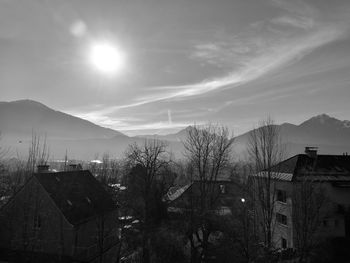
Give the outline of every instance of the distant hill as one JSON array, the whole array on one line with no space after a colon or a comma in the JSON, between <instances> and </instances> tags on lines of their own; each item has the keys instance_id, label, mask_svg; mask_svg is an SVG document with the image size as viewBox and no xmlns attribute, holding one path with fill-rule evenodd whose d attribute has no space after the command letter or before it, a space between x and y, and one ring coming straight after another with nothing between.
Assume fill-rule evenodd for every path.
<instances>
[{"instance_id":1,"label":"distant hill","mask_svg":"<svg viewBox=\"0 0 350 263\"><path fill-rule=\"evenodd\" d=\"M31 137L32 131L41 134L46 134L51 139L80 139L103 138L111 138L117 136L126 136L118 131L102 127L90 122L59 111L56 111L38 102L30 100L18 100L20 101L6 102L0 102L0 130L3 136L17 137L19 139L26 139Z\"/></svg>"},{"instance_id":2,"label":"distant hill","mask_svg":"<svg viewBox=\"0 0 350 263\"><path fill-rule=\"evenodd\" d=\"M280 130L282 141L286 144L287 148L286 157L294 155L299 153L303 153L305 146L314 146L319 147L319 153L327 154L341 154L345 152L350 153L350 121L346 120L342 121L324 114L322 114L311 118L298 125L287 123L276 125ZM234 152L241 156L245 154L250 135L252 131L249 131L239 136L235 137L234 146ZM185 138L190 126L174 134L162 135L153 135L147 137L165 140L172 142L182 142Z\"/></svg>"},{"instance_id":3,"label":"distant hill","mask_svg":"<svg viewBox=\"0 0 350 263\"><path fill-rule=\"evenodd\" d=\"M46 135L46 140L50 153L50 158L55 159L63 159L65 155L66 149L70 159L74 159L89 160L97 158L101 158L104 153L109 153L111 157L121 157L125 152L129 144L136 143L142 144L146 138L142 137L130 137L118 131L102 127L88 121L50 108L45 105L35 101L29 100L21 100L10 102L0 102L0 130L1 134L0 147L8 149L7 157L15 157L26 158L31 141L33 132L41 137L42 143ZM169 147L176 153L181 155L182 149L182 145L178 142L170 142Z\"/></svg>"},{"instance_id":4,"label":"distant hill","mask_svg":"<svg viewBox=\"0 0 350 263\"><path fill-rule=\"evenodd\" d=\"M322 114L311 118L298 125L287 123L279 125L282 141L287 145L287 156L291 156L299 153L303 153L305 146L315 146L319 148L319 153L328 154L341 154L345 152L350 152L350 122L346 120L342 121L324 114ZM251 131L250 131L235 138L235 144L237 152L244 152L250 136Z\"/></svg>"},{"instance_id":5,"label":"distant hill","mask_svg":"<svg viewBox=\"0 0 350 263\"><path fill-rule=\"evenodd\" d=\"M89 159L94 157L97 153L101 154L108 151L120 154L124 151L127 145L135 141L122 133L114 130L102 127L83 119L58 111L52 109L38 102L30 100L20 100L11 102L0 102L0 117L1 145L6 148L10 149L10 155L23 157L27 154L33 131L42 138L47 137L47 144L50 148L50 156L56 158L63 158L66 148L71 158L84 159Z\"/></svg>"},{"instance_id":6,"label":"distant hill","mask_svg":"<svg viewBox=\"0 0 350 263\"><path fill-rule=\"evenodd\" d=\"M0 115L1 147L9 148L9 157L15 156L26 157L31 139L32 131L42 136L46 133L51 158L62 159L67 149L69 158L89 160L107 152L112 156L121 157L130 143L143 143L145 139L157 139L168 141L170 150L178 157L182 157L183 150L182 141L185 139L190 126L174 134L162 135L148 135L129 137L118 131L102 127L90 122L50 108L38 102L27 100L22 100L11 102L0 102ZM288 156L303 152L305 146L318 146L320 153L339 154L350 151L350 121L342 121L324 114L320 114L307 120L299 125L287 123L279 125L283 141L287 144ZM239 157L243 159L251 131L250 131L235 138L234 151Z\"/></svg>"},{"instance_id":7,"label":"distant hill","mask_svg":"<svg viewBox=\"0 0 350 263\"><path fill-rule=\"evenodd\" d=\"M159 135L155 134L151 135L144 135L134 136L137 138L156 139L163 140L171 142L181 142L186 138L188 130L191 129L191 126L189 126L184 129L183 129L176 133L164 135Z\"/></svg>"}]
</instances>

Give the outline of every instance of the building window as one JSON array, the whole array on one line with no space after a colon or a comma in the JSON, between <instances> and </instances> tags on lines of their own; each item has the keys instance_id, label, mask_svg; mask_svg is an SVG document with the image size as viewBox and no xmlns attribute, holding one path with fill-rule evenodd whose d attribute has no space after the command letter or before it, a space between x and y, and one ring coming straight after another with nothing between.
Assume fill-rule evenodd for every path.
<instances>
[{"instance_id":1,"label":"building window","mask_svg":"<svg viewBox=\"0 0 350 263\"><path fill-rule=\"evenodd\" d=\"M276 213L276 220L279 224L280 223L284 225L287 225L287 216L284 215L279 213Z\"/></svg>"},{"instance_id":2,"label":"building window","mask_svg":"<svg viewBox=\"0 0 350 263\"><path fill-rule=\"evenodd\" d=\"M328 221L329 220L325 219L323 221L323 227L328 227Z\"/></svg>"},{"instance_id":3,"label":"building window","mask_svg":"<svg viewBox=\"0 0 350 263\"><path fill-rule=\"evenodd\" d=\"M284 249L288 248L287 247L287 240L285 238L281 238L281 247Z\"/></svg>"},{"instance_id":4,"label":"building window","mask_svg":"<svg viewBox=\"0 0 350 263\"><path fill-rule=\"evenodd\" d=\"M279 201L285 203L286 203L287 199L286 191L281 190L277 190L277 201Z\"/></svg>"},{"instance_id":5,"label":"building window","mask_svg":"<svg viewBox=\"0 0 350 263\"><path fill-rule=\"evenodd\" d=\"M334 226L337 227L338 227L339 223L337 219L335 219L334 222Z\"/></svg>"},{"instance_id":6,"label":"building window","mask_svg":"<svg viewBox=\"0 0 350 263\"><path fill-rule=\"evenodd\" d=\"M34 216L33 227L35 229L40 229L42 224L41 216L37 214Z\"/></svg>"},{"instance_id":7,"label":"building window","mask_svg":"<svg viewBox=\"0 0 350 263\"><path fill-rule=\"evenodd\" d=\"M346 210L344 206L345 205L339 204L337 204L337 213L341 214L345 214L345 210Z\"/></svg>"},{"instance_id":8,"label":"building window","mask_svg":"<svg viewBox=\"0 0 350 263\"><path fill-rule=\"evenodd\" d=\"M225 194L226 192L225 185L220 185L220 190L221 194Z\"/></svg>"}]
</instances>

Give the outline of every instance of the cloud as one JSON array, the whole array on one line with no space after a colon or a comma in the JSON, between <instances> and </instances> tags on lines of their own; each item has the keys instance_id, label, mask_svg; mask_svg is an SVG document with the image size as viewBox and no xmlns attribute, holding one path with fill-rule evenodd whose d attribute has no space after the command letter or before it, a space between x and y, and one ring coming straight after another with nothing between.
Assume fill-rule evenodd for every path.
<instances>
[{"instance_id":1,"label":"cloud","mask_svg":"<svg viewBox=\"0 0 350 263\"><path fill-rule=\"evenodd\" d=\"M168 110L168 124L171 125L172 125L172 117L171 110Z\"/></svg>"},{"instance_id":2,"label":"cloud","mask_svg":"<svg viewBox=\"0 0 350 263\"><path fill-rule=\"evenodd\" d=\"M296 14L308 17L313 17L317 16L318 12L318 10L312 6L300 0L299 1L281 0L271 0L271 3L276 6L292 14Z\"/></svg>"},{"instance_id":3,"label":"cloud","mask_svg":"<svg viewBox=\"0 0 350 263\"><path fill-rule=\"evenodd\" d=\"M159 101L173 99L178 99L195 96L218 90L225 88L234 88L251 81L255 80L264 75L289 64L294 63L310 52L317 48L327 44L340 38L344 35L344 28L332 24L327 26L323 26L312 32L293 39L285 39L268 48L258 56L250 58L243 62L244 65L239 69L231 73L226 76L188 85L172 86L164 86L156 88L157 92L154 94L142 97L132 104L120 106L118 107L129 107L138 106L149 103Z\"/></svg>"},{"instance_id":4,"label":"cloud","mask_svg":"<svg viewBox=\"0 0 350 263\"><path fill-rule=\"evenodd\" d=\"M298 35L300 36L279 39L275 37L271 42L266 41L266 43L254 44L255 50L247 55L242 57L239 62L240 66L225 76L206 80L197 83L173 86L173 85L147 88L149 95L140 96L130 103L122 105L107 107L95 112L101 115L113 113L118 110L140 106L150 103L162 101L184 99L205 94L211 92L231 88L236 88L266 75L298 61L309 53L318 48L341 38L346 34L349 27L345 24L327 24L319 25L315 28ZM209 44L207 49L217 50L217 46ZM260 42L265 40L257 40L254 38L249 41Z\"/></svg>"},{"instance_id":5,"label":"cloud","mask_svg":"<svg viewBox=\"0 0 350 263\"><path fill-rule=\"evenodd\" d=\"M185 123L187 122L175 123L169 124L169 122L150 122L152 123L138 124L130 124L123 126L116 126L115 128L121 131L128 131L147 130L157 130L168 129L183 128L193 124L193 122L189 123L191 122Z\"/></svg>"},{"instance_id":6,"label":"cloud","mask_svg":"<svg viewBox=\"0 0 350 263\"><path fill-rule=\"evenodd\" d=\"M126 104L101 108L93 112L94 118L102 118L123 109L133 108L157 102L165 102L183 100L226 89L246 88L245 84L259 79L299 61L305 56L318 48L348 36L349 22L349 17L331 21L322 21L317 18L317 10L304 4L292 5L287 1L272 1L288 13L266 21L259 27L251 27L250 32L244 32L240 35L228 36L216 41L211 41L195 44L191 58L195 58L204 63L224 68L228 73L221 76L203 80L192 84L159 86L143 88L138 97ZM142 120L135 121L129 120L122 121L118 119L108 120L109 116L104 120L96 121L99 123L103 122L114 128L126 131L168 129L186 126L190 123L177 123L172 120L172 112L168 109L168 119L163 121L146 123ZM288 90L275 88L271 92L263 93L257 92L244 98L239 98L225 103L218 108L214 108L215 113L230 105L237 105L253 103L258 100L268 100L272 98L284 98L290 95ZM282 25L283 31L270 31L266 26L272 26L271 22L277 28Z\"/></svg>"},{"instance_id":7,"label":"cloud","mask_svg":"<svg viewBox=\"0 0 350 263\"><path fill-rule=\"evenodd\" d=\"M270 21L275 24L282 25L292 26L298 28L307 29L311 29L315 24L315 23L314 19L306 17L300 17L284 16L280 16L282 17L275 18Z\"/></svg>"}]
</instances>

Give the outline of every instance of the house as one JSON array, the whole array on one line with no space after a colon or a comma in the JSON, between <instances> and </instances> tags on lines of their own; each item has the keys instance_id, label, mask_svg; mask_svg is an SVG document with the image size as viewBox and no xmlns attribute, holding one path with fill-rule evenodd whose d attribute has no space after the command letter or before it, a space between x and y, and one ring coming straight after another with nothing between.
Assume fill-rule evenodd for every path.
<instances>
[{"instance_id":1,"label":"house","mask_svg":"<svg viewBox=\"0 0 350 263\"><path fill-rule=\"evenodd\" d=\"M201 204L201 200L205 199L210 211L218 215L226 215L231 214L231 209L235 202L244 200L244 195L241 189L234 182L225 180L205 181L196 180L184 186L171 187L168 192L162 199L167 203L168 207L167 209L169 213L184 213L193 210L200 210Z\"/></svg>"},{"instance_id":2,"label":"house","mask_svg":"<svg viewBox=\"0 0 350 263\"><path fill-rule=\"evenodd\" d=\"M313 147L306 147L305 154L299 154L283 161L271 168L270 174L274 188L274 226L272 236L273 243L275 247L284 249L289 248L296 249L300 247L314 246L319 241L329 239L343 238L345 240L350 238L350 156L346 155L323 155L317 154L317 148ZM268 173L264 171L254 176L265 177Z\"/></svg>"},{"instance_id":3,"label":"house","mask_svg":"<svg viewBox=\"0 0 350 263\"><path fill-rule=\"evenodd\" d=\"M117 252L119 240L118 235L117 212L116 205L107 191L94 177L88 170L74 170L63 172L48 172L47 167L39 167L38 173L34 174L16 194L0 209L0 244L2 257L8 257L15 261L42 262L110 262L110 258ZM12 257L22 257L16 259Z\"/></svg>"}]
</instances>

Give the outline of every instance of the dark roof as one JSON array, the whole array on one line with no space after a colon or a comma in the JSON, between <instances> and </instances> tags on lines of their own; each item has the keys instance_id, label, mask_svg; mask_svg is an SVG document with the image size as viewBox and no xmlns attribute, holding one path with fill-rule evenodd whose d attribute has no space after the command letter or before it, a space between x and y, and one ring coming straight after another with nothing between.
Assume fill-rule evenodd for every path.
<instances>
[{"instance_id":1,"label":"dark roof","mask_svg":"<svg viewBox=\"0 0 350 263\"><path fill-rule=\"evenodd\" d=\"M196 180L182 187L170 188L167 194L163 197L163 201L166 201L170 203L177 202L181 199L186 198L186 196L192 194L195 196L200 196L200 188L203 183L208 187L213 184L214 188L212 190L214 191L213 194L218 197L218 204L224 205L228 199L232 199L234 196L238 196L242 197L243 193L243 189L241 189L235 182L231 181L224 180L208 181L204 181ZM224 186L224 188L221 187Z\"/></svg>"},{"instance_id":2,"label":"dark roof","mask_svg":"<svg viewBox=\"0 0 350 263\"><path fill-rule=\"evenodd\" d=\"M293 180L301 179L299 178L304 177L308 177L308 178L320 181L350 181L350 156L342 155L317 155L315 159L305 154L300 154L292 157L278 164L272 168L272 171L278 173L286 173L293 174Z\"/></svg>"},{"instance_id":3,"label":"dark roof","mask_svg":"<svg viewBox=\"0 0 350 263\"><path fill-rule=\"evenodd\" d=\"M45 189L66 218L71 224L76 225L85 221L89 218L114 210L116 207L109 193L104 188L100 182L87 170L82 170L78 171L74 171L50 173L38 173L33 175Z\"/></svg>"}]
</instances>

